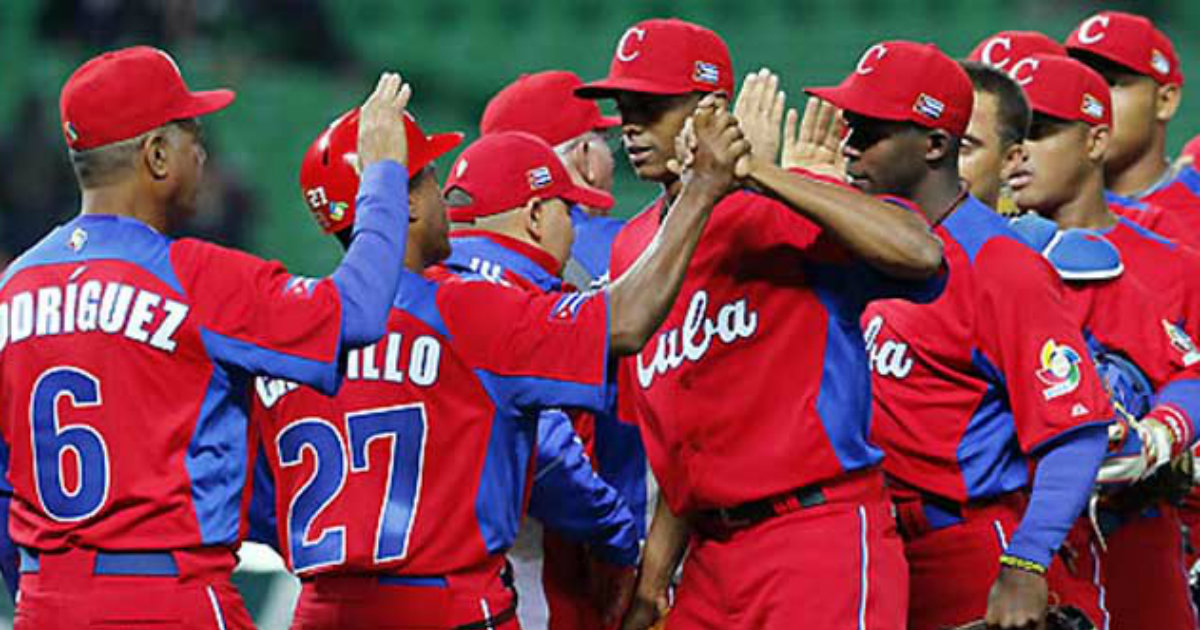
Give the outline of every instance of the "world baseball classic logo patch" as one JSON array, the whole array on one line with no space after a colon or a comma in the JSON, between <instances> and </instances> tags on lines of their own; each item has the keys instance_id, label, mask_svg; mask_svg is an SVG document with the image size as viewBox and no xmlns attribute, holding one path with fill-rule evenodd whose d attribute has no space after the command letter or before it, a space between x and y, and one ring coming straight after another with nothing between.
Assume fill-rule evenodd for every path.
<instances>
[{"instance_id":1,"label":"world baseball classic logo patch","mask_svg":"<svg viewBox=\"0 0 1200 630\"><path fill-rule=\"evenodd\" d=\"M1182 361L1186 367L1190 367L1200 361L1200 352L1191 337L1177 325L1165 319L1160 321L1173 348L1180 353Z\"/></svg>"},{"instance_id":2,"label":"world baseball classic logo patch","mask_svg":"<svg viewBox=\"0 0 1200 630\"><path fill-rule=\"evenodd\" d=\"M1074 391L1078 386L1081 380L1081 373L1079 367L1081 356L1071 346L1057 344L1052 338L1044 343L1040 353L1040 360L1041 368L1037 370L1036 375L1039 380L1047 386L1042 392L1045 399L1050 400Z\"/></svg>"}]
</instances>

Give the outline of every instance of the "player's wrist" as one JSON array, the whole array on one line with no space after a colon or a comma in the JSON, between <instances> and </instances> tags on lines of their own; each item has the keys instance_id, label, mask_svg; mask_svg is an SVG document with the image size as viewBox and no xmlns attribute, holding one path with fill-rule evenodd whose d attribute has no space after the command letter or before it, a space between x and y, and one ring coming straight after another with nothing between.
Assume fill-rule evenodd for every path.
<instances>
[{"instance_id":1,"label":"player's wrist","mask_svg":"<svg viewBox=\"0 0 1200 630\"><path fill-rule=\"evenodd\" d=\"M1000 555L1000 562L1001 566L1043 576L1047 573L1047 565L1007 553Z\"/></svg>"},{"instance_id":2,"label":"player's wrist","mask_svg":"<svg viewBox=\"0 0 1200 630\"><path fill-rule=\"evenodd\" d=\"M1181 411L1169 404L1159 404L1149 411L1141 421L1167 438L1170 448L1169 458L1173 458L1183 453L1193 442L1193 429L1189 420Z\"/></svg>"}]
</instances>

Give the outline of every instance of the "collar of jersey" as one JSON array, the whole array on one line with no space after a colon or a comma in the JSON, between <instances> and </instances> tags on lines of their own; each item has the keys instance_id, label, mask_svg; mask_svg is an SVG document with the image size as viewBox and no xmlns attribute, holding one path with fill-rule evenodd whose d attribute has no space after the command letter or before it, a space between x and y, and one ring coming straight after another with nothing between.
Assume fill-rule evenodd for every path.
<instances>
[{"instance_id":1,"label":"collar of jersey","mask_svg":"<svg viewBox=\"0 0 1200 630\"><path fill-rule=\"evenodd\" d=\"M479 229L463 229L452 232L452 254L449 262L466 257L475 256L494 261L511 271L547 290L556 290L561 284L562 265L549 253L535 246L505 235Z\"/></svg>"}]
</instances>

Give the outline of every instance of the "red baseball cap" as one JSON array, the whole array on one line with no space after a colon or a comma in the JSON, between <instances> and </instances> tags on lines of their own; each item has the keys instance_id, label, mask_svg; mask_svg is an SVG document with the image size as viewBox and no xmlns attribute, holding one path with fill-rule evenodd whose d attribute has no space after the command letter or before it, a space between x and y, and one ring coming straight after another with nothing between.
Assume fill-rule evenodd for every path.
<instances>
[{"instance_id":1,"label":"red baseball cap","mask_svg":"<svg viewBox=\"0 0 1200 630\"><path fill-rule=\"evenodd\" d=\"M1035 55L1031 58L1038 63L1028 74L1029 79L1023 86L1031 107L1036 112L1063 120L1084 122L1093 125L1111 125L1112 119L1111 95L1106 81L1095 71L1076 59L1054 55Z\"/></svg>"},{"instance_id":2,"label":"red baseball cap","mask_svg":"<svg viewBox=\"0 0 1200 630\"><path fill-rule=\"evenodd\" d=\"M620 125L620 118L603 116L598 105L592 101L575 96L575 90L584 84L577 75L568 71L548 71L522 76L495 95L486 106L480 124L480 135L506 131L523 131L540 137L554 147L590 131L607 129Z\"/></svg>"},{"instance_id":3,"label":"red baseball cap","mask_svg":"<svg viewBox=\"0 0 1200 630\"><path fill-rule=\"evenodd\" d=\"M215 112L229 105L235 99L235 92L226 89L208 91L190 92L175 61L165 51L147 46L137 46L104 53L89 60L73 72L62 89L59 102L62 127L68 146L74 150L86 150L133 138L174 120L192 118Z\"/></svg>"},{"instance_id":4,"label":"red baseball cap","mask_svg":"<svg viewBox=\"0 0 1200 630\"><path fill-rule=\"evenodd\" d=\"M353 226L356 199L360 180L357 168L357 149L359 118L359 109L355 108L339 117L312 142L303 159L300 171L300 185L308 207L323 231L331 234ZM412 114L405 111L405 128L408 147L408 171L412 177L435 160L460 144L463 138L462 133L450 133L428 136L421 130Z\"/></svg>"},{"instance_id":5,"label":"red baseball cap","mask_svg":"<svg viewBox=\"0 0 1200 630\"><path fill-rule=\"evenodd\" d=\"M861 115L886 120L914 122L926 127L941 129L960 136L966 131L973 107L974 92L971 80L959 64L944 54L934 45L903 41L888 41L872 45L861 57L854 71L837 87L810 88L806 91L847 111Z\"/></svg>"},{"instance_id":6,"label":"red baseball cap","mask_svg":"<svg viewBox=\"0 0 1200 630\"><path fill-rule=\"evenodd\" d=\"M1096 55L1154 79L1161 84L1183 84L1184 78L1175 49L1169 38L1146 17L1118 11L1105 11L1092 16L1083 21L1067 39L1066 48L1071 52L1084 52Z\"/></svg>"},{"instance_id":7,"label":"red baseball cap","mask_svg":"<svg viewBox=\"0 0 1200 630\"><path fill-rule=\"evenodd\" d=\"M607 78L586 84L575 91L578 96L589 99L610 98L617 92L635 92L666 95L722 91L733 95L733 72L730 54L726 43L714 32L706 28L677 19L650 19L638 23L628 29L618 41Z\"/></svg>"},{"instance_id":8,"label":"red baseball cap","mask_svg":"<svg viewBox=\"0 0 1200 630\"><path fill-rule=\"evenodd\" d=\"M1181 156L1189 157L1200 166L1200 135L1197 135L1190 140L1183 148L1181 152Z\"/></svg>"},{"instance_id":9,"label":"red baseball cap","mask_svg":"<svg viewBox=\"0 0 1200 630\"><path fill-rule=\"evenodd\" d=\"M602 191L577 185L570 177L560 159L546 142L534 135L522 132L501 132L484 136L472 144L458 157L444 185L445 193L457 188L469 194L473 202L469 206L453 207L448 209L450 220L457 222L471 222L478 218L502 212L522 206L532 198L549 199L556 198L594 208L607 209L615 203L612 196Z\"/></svg>"},{"instance_id":10,"label":"red baseball cap","mask_svg":"<svg viewBox=\"0 0 1200 630\"><path fill-rule=\"evenodd\" d=\"M1042 33L1035 31L1002 31L982 40L970 53L967 60L981 62L1006 73L1020 84L1025 80L1025 73L1032 62L1030 58L1036 54L1067 56L1067 50L1062 44Z\"/></svg>"}]
</instances>

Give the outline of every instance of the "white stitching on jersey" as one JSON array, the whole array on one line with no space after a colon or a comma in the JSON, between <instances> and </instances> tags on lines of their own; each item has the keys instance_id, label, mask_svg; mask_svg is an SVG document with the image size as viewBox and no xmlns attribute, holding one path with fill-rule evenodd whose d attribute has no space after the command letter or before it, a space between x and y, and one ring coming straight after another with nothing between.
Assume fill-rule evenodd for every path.
<instances>
[{"instance_id":1,"label":"white stitching on jersey","mask_svg":"<svg viewBox=\"0 0 1200 630\"><path fill-rule=\"evenodd\" d=\"M206 587L206 588L213 610L217 623L218 630L227 630L221 607L218 599L211 585Z\"/></svg>"},{"instance_id":2,"label":"white stitching on jersey","mask_svg":"<svg viewBox=\"0 0 1200 630\"><path fill-rule=\"evenodd\" d=\"M1110 621L1111 617L1106 607L1106 591L1100 576L1101 572L1101 558L1094 543L1088 544L1094 561L1093 580L1093 584L1098 588L1098 606L1103 616L1103 620L1099 630L1110 630Z\"/></svg>"},{"instance_id":3,"label":"white stitching on jersey","mask_svg":"<svg viewBox=\"0 0 1200 630\"><path fill-rule=\"evenodd\" d=\"M482 598L479 600L484 617L483 620L486 628L495 628L489 606L486 599Z\"/></svg>"},{"instance_id":4,"label":"white stitching on jersey","mask_svg":"<svg viewBox=\"0 0 1200 630\"><path fill-rule=\"evenodd\" d=\"M860 598L858 620L858 629L866 630L866 615L869 586L869 562L868 525L865 507L859 504L858 510L861 533L861 561Z\"/></svg>"}]
</instances>

